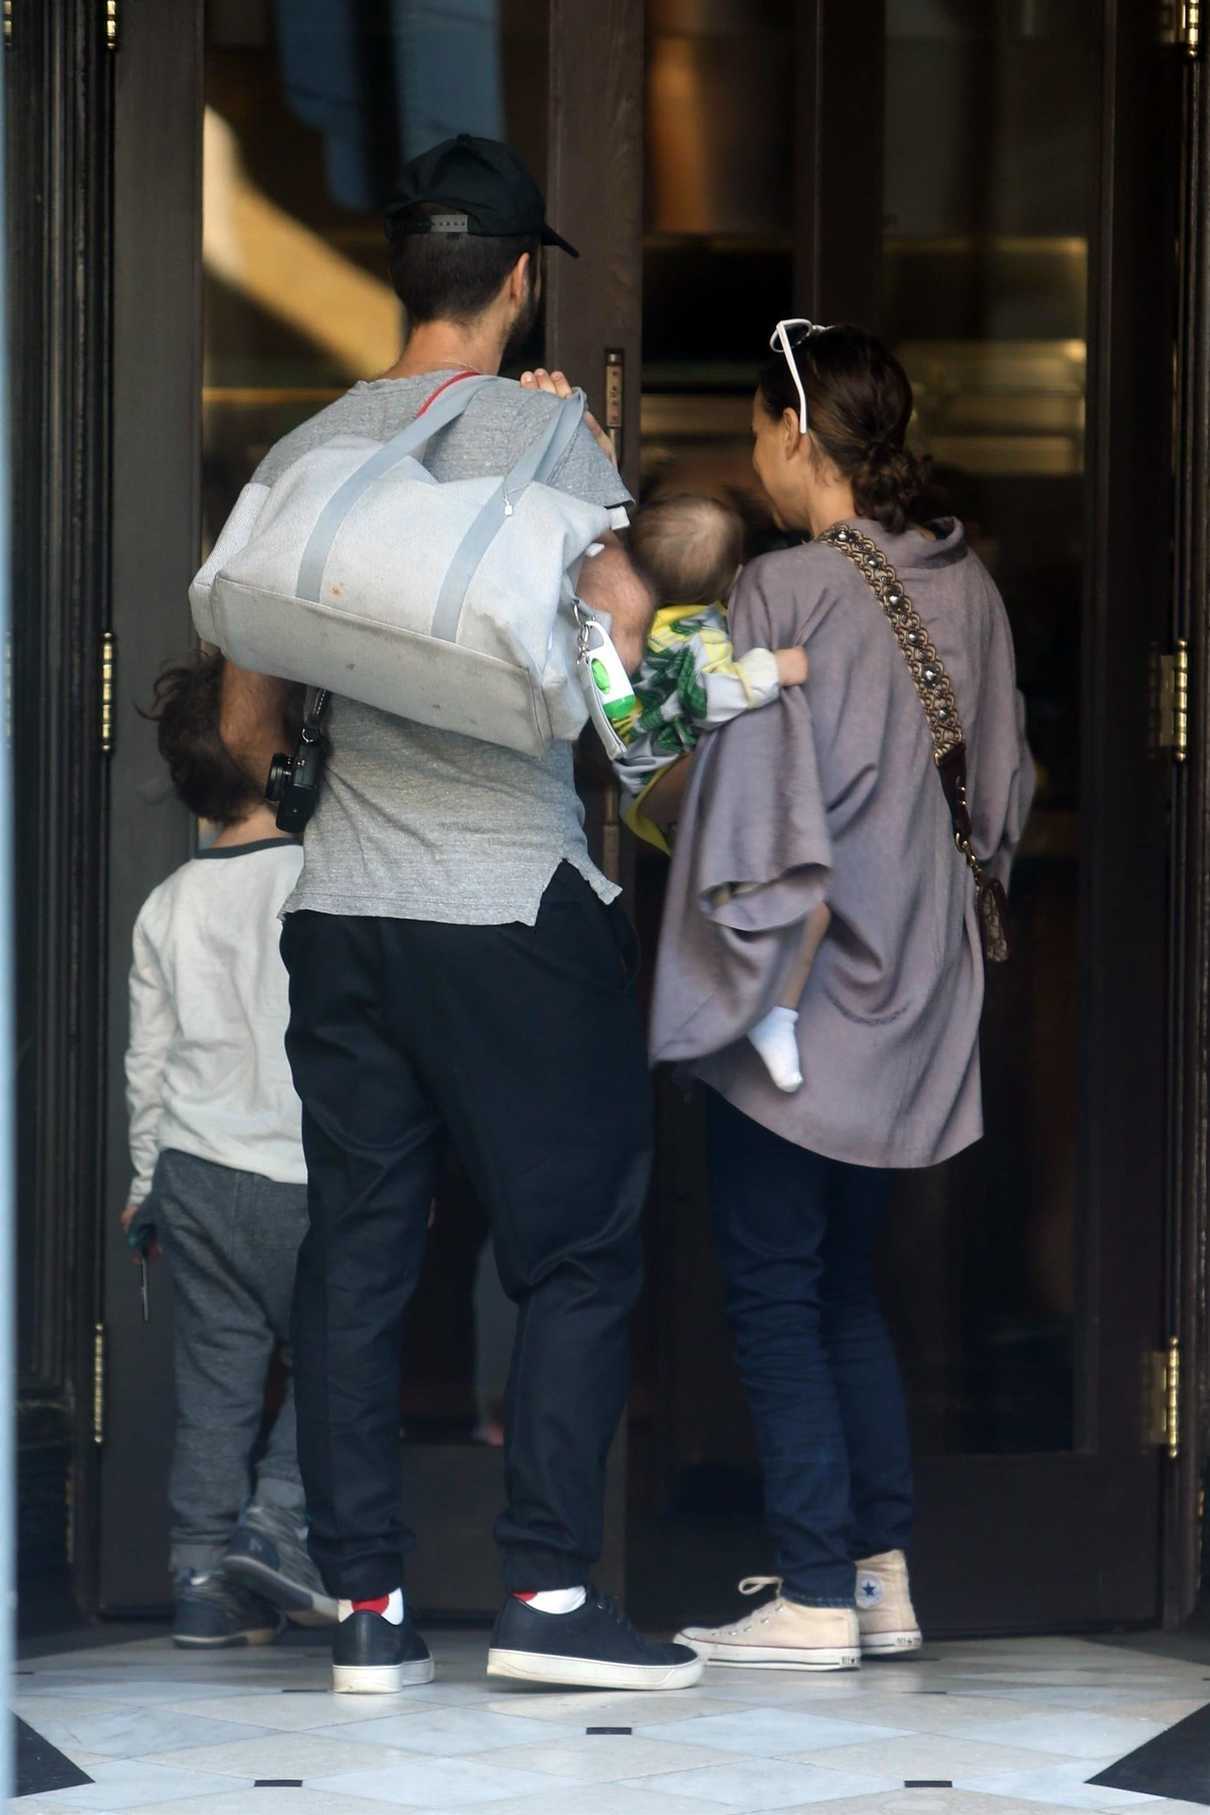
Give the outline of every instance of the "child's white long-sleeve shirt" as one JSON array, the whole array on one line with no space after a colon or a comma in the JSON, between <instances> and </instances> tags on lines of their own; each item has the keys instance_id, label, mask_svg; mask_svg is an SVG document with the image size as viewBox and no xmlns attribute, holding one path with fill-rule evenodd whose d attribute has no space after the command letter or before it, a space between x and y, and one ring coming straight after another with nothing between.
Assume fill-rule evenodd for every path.
<instances>
[{"instance_id":1,"label":"child's white long-sleeve shirt","mask_svg":"<svg viewBox=\"0 0 1210 1815\"><path fill-rule=\"evenodd\" d=\"M147 1197L159 1152L171 1148L284 1183L305 1183L306 1171L301 1142L301 1111L283 1046L288 1017L288 979L279 951L281 908L299 880L303 849L291 839L209 849L181 867L150 894L135 925L130 983L130 1032L126 1070L133 1180L128 1201L141 1204Z\"/></svg>"}]
</instances>

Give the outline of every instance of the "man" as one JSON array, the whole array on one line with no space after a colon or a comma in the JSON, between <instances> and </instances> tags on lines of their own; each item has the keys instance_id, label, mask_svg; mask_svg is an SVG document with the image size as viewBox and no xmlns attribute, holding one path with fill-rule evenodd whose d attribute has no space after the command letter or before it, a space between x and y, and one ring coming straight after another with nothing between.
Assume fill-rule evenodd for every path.
<instances>
[{"instance_id":1,"label":"man","mask_svg":"<svg viewBox=\"0 0 1210 1815\"><path fill-rule=\"evenodd\" d=\"M601 1545L605 1459L625 1398L628 1317L640 1283L639 1221L650 1165L650 1104L645 1053L632 986L633 936L612 887L590 862L566 743L541 761L338 699L330 710L332 750L324 792L306 836L303 877L286 910L283 950L292 983L288 1052L303 1107L311 1222L300 1256L293 1337L300 1454L311 1520L310 1547L342 1614L334 1642L334 1688L384 1693L431 1679L433 1667L402 1593L398 1394L402 1318L419 1273L440 1146L450 1136L491 1218L501 1278L519 1313L508 1399L507 1509L496 1527L508 1592L487 1663L492 1674L593 1687L669 1688L696 1682L702 1667L689 1648L649 1643L588 1582ZM409 319L404 354L384 378L358 386L271 450L257 477L270 484L305 451L342 432L389 439L462 371L494 373L537 316L542 245L575 252L545 224L542 193L508 146L462 136L409 164L387 222L393 278ZM543 429L567 384L540 373L527 384L486 386L432 445L426 462L438 480L502 474ZM609 613L622 658L637 667L651 607L647 592L613 533L580 578L586 602ZM234 672L224 697L224 740L258 777L282 739L283 683ZM610 511L621 529L630 499L594 425L583 427L551 482Z\"/></svg>"}]
</instances>

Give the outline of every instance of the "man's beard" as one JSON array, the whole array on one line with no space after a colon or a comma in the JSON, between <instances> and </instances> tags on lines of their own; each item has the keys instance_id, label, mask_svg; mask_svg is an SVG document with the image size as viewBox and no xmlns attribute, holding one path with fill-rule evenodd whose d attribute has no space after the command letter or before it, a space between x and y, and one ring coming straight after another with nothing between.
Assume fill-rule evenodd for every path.
<instances>
[{"instance_id":1,"label":"man's beard","mask_svg":"<svg viewBox=\"0 0 1210 1815\"><path fill-rule=\"evenodd\" d=\"M540 286L531 274L529 280L526 300L512 326L502 359L502 365L520 356L538 321L541 312L542 296Z\"/></svg>"}]
</instances>

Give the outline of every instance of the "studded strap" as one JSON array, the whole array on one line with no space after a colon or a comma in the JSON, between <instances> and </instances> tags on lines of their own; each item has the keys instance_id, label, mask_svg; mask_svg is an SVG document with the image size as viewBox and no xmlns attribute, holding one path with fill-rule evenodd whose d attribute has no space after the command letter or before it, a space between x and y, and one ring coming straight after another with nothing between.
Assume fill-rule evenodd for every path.
<instances>
[{"instance_id":1,"label":"studded strap","mask_svg":"<svg viewBox=\"0 0 1210 1815\"><path fill-rule=\"evenodd\" d=\"M873 540L851 524L842 522L832 526L818 538L821 543L836 547L860 572L877 600L905 658L929 726L934 758L950 812L955 845L973 875L983 951L990 962L1005 962L1009 956L1006 897L1001 883L988 876L974 849L967 791L966 746L954 688L925 626L891 563Z\"/></svg>"}]
</instances>

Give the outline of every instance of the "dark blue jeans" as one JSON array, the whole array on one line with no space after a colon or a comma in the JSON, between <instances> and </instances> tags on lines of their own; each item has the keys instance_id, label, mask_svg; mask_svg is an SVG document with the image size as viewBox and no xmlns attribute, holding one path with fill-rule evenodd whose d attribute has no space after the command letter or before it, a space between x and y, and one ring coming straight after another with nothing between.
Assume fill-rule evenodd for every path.
<instances>
[{"instance_id":1,"label":"dark blue jeans","mask_svg":"<svg viewBox=\"0 0 1210 1815\"><path fill-rule=\"evenodd\" d=\"M707 1114L713 1217L739 1367L751 1408L764 1476L766 1512L787 1597L807 1605L853 1605L855 1560L907 1546L913 1513L910 1450L903 1393L896 1359L878 1301L872 1259L888 1201L889 1174L832 1161L783 1140L707 1090Z\"/></svg>"}]
</instances>

